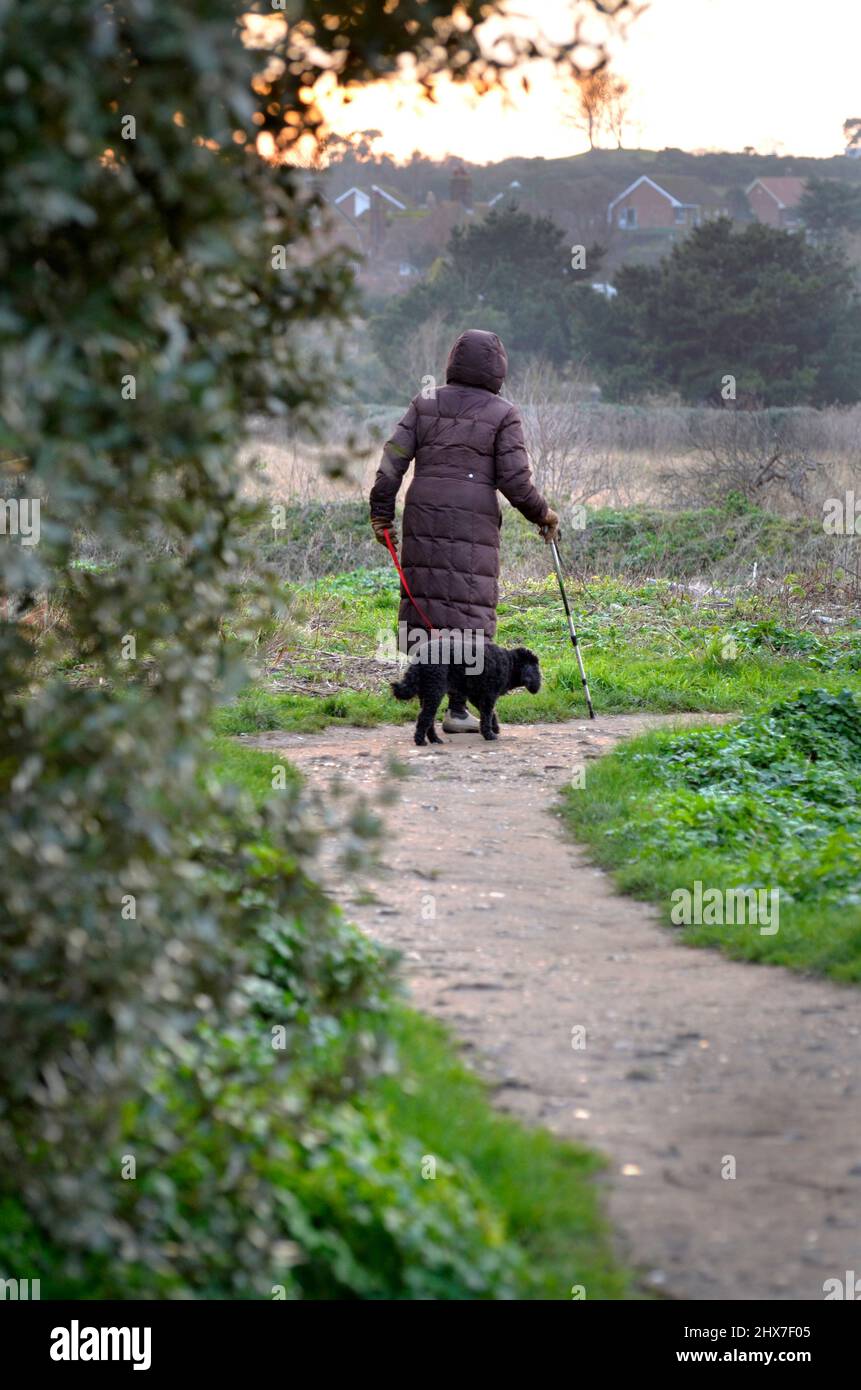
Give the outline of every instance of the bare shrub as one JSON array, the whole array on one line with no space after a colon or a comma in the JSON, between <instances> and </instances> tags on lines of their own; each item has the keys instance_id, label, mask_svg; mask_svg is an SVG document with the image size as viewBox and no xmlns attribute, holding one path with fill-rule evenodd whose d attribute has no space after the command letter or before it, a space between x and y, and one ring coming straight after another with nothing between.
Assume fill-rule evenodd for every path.
<instances>
[{"instance_id":1,"label":"bare shrub","mask_svg":"<svg viewBox=\"0 0 861 1390\"><path fill-rule=\"evenodd\" d=\"M441 314L433 314L419 324L405 337L400 355L402 366L411 384L411 394L417 394L421 389L425 378L432 377L438 386L445 383L445 366L453 338L451 327L445 321Z\"/></svg>"},{"instance_id":2,"label":"bare shrub","mask_svg":"<svg viewBox=\"0 0 861 1390\"><path fill-rule=\"evenodd\" d=\"M522 374L517 393L524 425L524 434L536 485L546 496L564 509L613 494L616 481L612 453L596 443L593 412L588 402L588 380L581 370L562 380L549 364L536 362Z\"/></svg>"},{"instance_id":3,"label":"bare shrub","mask_svg":"<svg viewBox=\"0 0 861 1390\"><path fill-rule=\"evenodd\" d=\"M760 411L688 407L670 400L614 406L597 400L587 374L580 371L564 376L543 361L521 361L505 388L505 394L520 405L536 483L564 513L576 505L695 507L722 502L731 492L783 515L821 516L825 500L853 489L861 496L861 406ZM384 403L335 401L321 419L318 438L278 421L249 420L243 449L247 493L302 503L366 501L382 447L407 404L399 399ZM441 372L448 335L429 322L426 337L410 348L415 389L420 391L422 377Z\"/></svg>"},{"instance_id":4,"label":"bare shrub","mask_svg":"<svg viewBox=\"0 0 861 1390\"><path fill-rule=\"evenodd\" d=\"M702 409L688 414L688 453L671 461L659 477L668 501L677 506L720 504L733 494L778 512L805 511L814 489L814 479L827 476L826 461L813 455L814 436L795 411Z\"/></svg>"}]
</instances>

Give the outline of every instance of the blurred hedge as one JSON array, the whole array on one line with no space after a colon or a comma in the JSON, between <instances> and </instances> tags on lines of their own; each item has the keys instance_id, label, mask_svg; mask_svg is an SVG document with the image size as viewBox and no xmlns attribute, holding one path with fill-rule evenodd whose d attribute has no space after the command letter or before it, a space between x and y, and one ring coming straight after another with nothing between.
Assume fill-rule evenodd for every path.
<instances>
[{"instance_id":1,"label":"blurred hedge","mask_svg":"<svg viewBox=\"0 0 861 1390\"><path fill-rule=\"evenodd\" d=\"M451 1190L421 1182L417 1149L363 1106L362 1083L384 1065L385 962L346 925L307 873L315 835L294 782L260 811L203 776L203 734L216 696L236 689L242 673L222 630L244 584L242 611L251 627L270 611L268 582L246 578L255 561L235 460L247 412L311 414L325 400L330 366L301 348L301 322L350 310L350 275L341 258L315 245L314 211L288 168L267 166L253 153L256 132L280 128L308 74L242 42L228 0L63 0L46 8L12 0L0 18L4 78L0 88L0 449L13 492L42 504L39 545L6 534L0 546L0 788L5 890L0 921L0 1264L5 1277L42 1277L42 1297L71 1292L100 1296L288 1296L503 1296L513 1290L518 1262L465 1180ZM400 16L334 3L326 12L351 15L345 70L357 78L389 62L405 43ZM53 673L70 657L89 662L95 683L79 688L38 666L28 623L41 594L63 593L63 622L52 635ZM81 531L112 563L84 568L72 562ZM416 46L446 6L429 2L418 14ZM328 52L339 35L310 15ZM289 247L283 270L272 248Z\"/></svg>"}]
</instances>

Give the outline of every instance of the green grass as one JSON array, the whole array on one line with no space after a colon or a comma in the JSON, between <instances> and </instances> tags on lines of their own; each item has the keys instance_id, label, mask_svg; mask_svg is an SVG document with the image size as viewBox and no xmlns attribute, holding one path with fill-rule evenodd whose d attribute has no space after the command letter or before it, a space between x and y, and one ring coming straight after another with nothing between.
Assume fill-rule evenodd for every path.
<instances>
[{"instance_id":1,"label":"green grass","mask_svg":"<svg viewBox=\"0 0 861 1390\"><path fill-rule=\"evenodd\" d=\"M652 734L589 766L585 787L566 794L567 823L628 894L658 902L669 922L673 890L700 882L725 888L754 884L781 887L780 930L772 937L750 927L676 927L685 945L718 947L734 957L780 964L846 981L861 980L861 905L852 885L861 878L861 766L855 766L853 693L861 692L861 634L857 627L826 635L810 630L776 605L751 597L726 605L698 605L663 583L633 584L613 579L570 585L598 711L754 711L789 696L787 709L720 729ZM401 1062L397 1075L374 1083L369 1102L381 1104L393 1132L414 1135L424 1153L440 1160L439 1183L465 1182L525 1256L529 1273L523 1297L569 1299L573 1285L584 1285L587 1298L637 1298L636 1283L614 1259L595 1179L603 1164L598 1154L525 1128L492 1110L482 1083L462 1066L443 1028L400 1007L391 1013L391 1034ZM280 692L260 682L217 716L219 773L259 798L269 794L272 756L234 746L223 735L266 729L316 730L328 724L412 721L415 711L377 690L351 688L347 669L343 688L326 697ZM537 699L520 693L501 701L502 719L515 723L583 717L580 684L553 581L523 583L500 603L498 640L507 646L526 642L540 653L546 682ZM380 568L336 576L296 588L308 627L298 627L288 669L314 671L315 621L325 619L325 651L371 655L395 621L397 594L390 572Z\"/></svg>"},{"instance_id":2,"label":"green grass","mask_svg":"<svg viewBox=\"0 0 861 1390\"><path fill-rule=\"evenodd\" d=\"M788 556L803 561L808 572L818 566L826 570L834 552L833 538L824 534L820 520L778 516L753 505L736 495L720 506L713 505L675 510L638 506L623 509L604 507L589 511L586 527L570 535L567 548L578 570L606 574L670 576L677 581L707 576L719 587L749 575L756 560L760 576L784 578Z\"/></svg>"},{"instance_id":3,"label":"green grass","mask_svg":"<svg viewBox=\"0 0 861 1390\"><path fill-rule=\"evenodd\" d=\"M668 510L652 506L587 508L586 525L576 529L563 523L563 555L569 572L580 575L599 574L636 578L707 579L721 589L747 580L756 561L758 576L797 585L819 595L846 580L839 544L824 532L819 518L779 515L755 505L736 493L728 496L722 503ZM275 532L266 520L259 523L254 536L255 549L285 581L299 581L382 565L381 552L369 528L365 502L328 500L284 503L283 525ZM551 567L532 526L516 511L509 510L501 534L501 574L540 574ZM613 407L614 414L641 414L637 407ZM794 572L788 575L788 560Z\"/></svg>"},{"instance_id":4,"label":"green grass","mask_svg":"<svg viewBox=\"0 0 861 1390\"><path fill-rule=\"evenodd\" d=\"M300 774L294 767L268 752L246 749L229 737L219 736L212 740L214 757L213 774L221 781L241 788L250 795L256 804L260 804L272 791L272 768L277 764L284 767L286 781L301 781Z\"/></svg>"},{"instance_id":5,"label":"green grass","mask_svg":"<svg viewBox=\"0 0 861 1390\"><path fill-rule=\"evenodd\" d=\"M395 1075L374 1082L367 1095L369 1106L381 1105L393 1133L415 1136L424 1154L435 1157L440 1164L439 1185L462 1180L496 1218L507 1236L525 1253L529 1273L521 1295L528 1298L570 1300L572 1285L583 1285L586 1298L621 1299L638 1296L631 1275L620 1265L611 1251L609 1227L601 1211L600 1190L594 1179L604 1166L603 1158L588 1149L560 1141L544 1131L531 1131L491 1109L484 1084L459 1063L452 1041L440 1025L398 1005L391 1012L391 1037L400 1061ZM245 791L259 803L269 795L272 755L219 739L214 744L213 771L222 781Z\"/></svg>"},{"instance_id":6,"label":"green grass","mask_svg":"<svg viewBox=\"0 0 861 1390\"><path fill-rule=\"evenodd\" d=\"M570 593L597 712L753 711L766 702L813 684L835 691L847 686L861 691L861 627L824 634L808 630L771 601L745 596L725 606L699 603L663 582L633 584L612 578L571 584ZM396 702L386 688L391 669L382 667L370 688L357 686L350 657L373 657L394 631L397 618L397 581L392 571L381 569L356 571L291 588L291 597L303 620L294 624L282 661L292 677L315 675L316 647L343 657L343 669L326 672L342 686L326 696L277 690L278 669L262 674L237 700L216 712L214 727L222 735L280 729L309 732L332 725L412 722L417 706ZM506 646L528 644L540 655L545 682L537 698L518 691L499 702L501 719L512 724L580 718L585 713L579 676L554 578L527 582L502 596L497 641Z\"/></svg>"},{"instance_id":7,"label":"green grass","mask_svg":"<svg viewBox=\"0 0 861 1390\"><path fill-rule=\"evenodd\" d=\"M602 1214L594 1178L604 1165L600 1156L580 1146L560 1141L543 1130L531 1131L490 1108L481 1082L458 1062L445 1031L436 1023L407 1010L393 1016L393 1036L402 1061L403 1073L382 1083L379 1088L392 1125L417 1136L426 1155L441 1157L457 1174L468 1170L479 1185L489 1206L503 1215L508 1235L525 1251L536 1276L530 1297L571 1300L573 1284L584 1285L586 1299L620 1299L635 1296L631 1279L618 1265L610 1250L608 1225Z\"/></svg>"},{"instance_id":8,"label":"green grass","mask_svg":"<svg viewBox=\"0 0 861 1390\"><path fill-rule=\"evenodd\" d=\"M700 883L706 887L779 889L779 931L763 935L758 926L706 924L674 927L685 944L716 946L732 957L778 964L844 981L861 981L861 707L848 691L840 698L823 691L809 691L762 714L721 729L654 733L630 742L588 768L584 786L567 789L564 812L571 831L589 846L596 861L612 870L620 890L657 903L669 925L676 891Z\"/></svg>"},{"instance_id":9,"label":"green grass","mask_svg":"<svg viewBox=\"0 0 861 1390\"><path fill-rule=\"evenodd\" d=\"M311 695L283 694L253 684L232 703L216 712L212 727L221 735L232 735L279 730L314 733L331 725L345 725L368 727L381 723L406 722L409 718L415 719L416 710L398 703L391 697L360 691L346 690L337 696L321 698Z\"/></svg>"}]
</instances>

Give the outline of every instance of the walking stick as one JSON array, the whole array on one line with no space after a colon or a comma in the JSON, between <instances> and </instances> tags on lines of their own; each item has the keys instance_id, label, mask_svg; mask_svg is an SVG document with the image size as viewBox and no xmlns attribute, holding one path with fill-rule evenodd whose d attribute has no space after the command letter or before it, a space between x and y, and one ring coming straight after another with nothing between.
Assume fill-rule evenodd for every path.
<instances>
[{"instance_id":1,"label":"walking stick","mask_svg":"<svg viewBox=\"0 0 861 1390\"><path fill-rule=\"evenodd\" d=\"M561 595L566 613L570 637L575 651L590 719L595 719L595 715L580 648L578 641L567 596L564 585L559 554L555 540L550 540L551 547Z\"/></svg>"}]
</instances>

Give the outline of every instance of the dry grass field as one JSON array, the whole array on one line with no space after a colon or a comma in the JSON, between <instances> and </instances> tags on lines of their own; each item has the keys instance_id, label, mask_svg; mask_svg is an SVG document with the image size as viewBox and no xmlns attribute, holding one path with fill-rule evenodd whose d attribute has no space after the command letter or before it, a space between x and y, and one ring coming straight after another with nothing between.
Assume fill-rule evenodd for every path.
<instances>
[{"instance_id":1,"label":"dry grass field","mask_svg":"<svg viewBox=\"0 0 861 1390\"><path fill-rule=\"evenodd\" d=\"M558 503L627 507L645 505L673 508L718 502L732 491L781 515L821 516L825 500L855 490L861 497L861 406L817 411L810 409L750 412L697 409L674 405L610 406L572 398L555 399L528 385L521 398L525 431L537 484ZM363 500L368 494L383 444L407 402L403 404L338 407L327 417L320 439L293 433L284 425L251 419L244 451L250 493L293 502Z\"/></svg>"}]
</instances>

